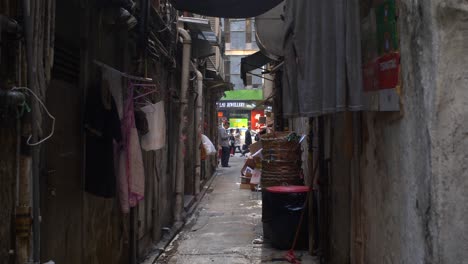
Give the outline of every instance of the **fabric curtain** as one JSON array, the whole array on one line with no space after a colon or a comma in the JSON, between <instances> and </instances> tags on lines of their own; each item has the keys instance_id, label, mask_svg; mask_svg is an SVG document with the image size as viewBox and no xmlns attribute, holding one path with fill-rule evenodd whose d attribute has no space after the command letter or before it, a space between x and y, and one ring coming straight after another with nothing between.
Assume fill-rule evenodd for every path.
<instances>
[{"instance_id":1,"label":"fabric curtain","mask_svg":"<svg viewBox=\"0 0 468 264\"><path fill-rule=\"evenodd\" d=\"M285 6L285 26L284 31L285 37L284 48L285 52L283 78L283 109L285 117L304 116L314 116L341 111L362 109L362 83L361 68L359 4L357 0L342 0L332 1L310 0L287 0Z\"/></svg>"}]
</instances>

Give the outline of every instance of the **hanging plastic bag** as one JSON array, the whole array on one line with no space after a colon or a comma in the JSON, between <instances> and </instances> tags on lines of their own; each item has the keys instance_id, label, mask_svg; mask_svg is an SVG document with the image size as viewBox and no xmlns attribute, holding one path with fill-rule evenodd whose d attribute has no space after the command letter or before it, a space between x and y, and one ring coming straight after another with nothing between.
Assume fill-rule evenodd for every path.
<instances>
[{"instance_id":1,"label":"hanging plastic bag","mask_svg":"<svg viewBox=\"0 0 468 264\"><path fill-rule=\"evenodd\" d=\"M202 143L206 151L207 155L215 155L217 152L215 147L211 141L210 141L208 137L202 134L201 137Z\"/></svg>"}]
</instances>

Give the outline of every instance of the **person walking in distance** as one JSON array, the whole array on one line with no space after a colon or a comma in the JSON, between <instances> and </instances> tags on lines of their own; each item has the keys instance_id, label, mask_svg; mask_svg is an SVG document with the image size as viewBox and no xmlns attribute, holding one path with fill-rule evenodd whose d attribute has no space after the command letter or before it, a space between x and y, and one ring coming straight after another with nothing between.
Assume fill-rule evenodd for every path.
<instances>
[{"instance_id":1,"label":"person walking in distance","mask_svg":"<svg viewBox=\"0 0 468 264\"><path fill-rule=\"evenodd\" d=\"M241 146L241 137L240 130L238 129L236 129L234 133L234 139L235 143L234 146L234 150L233 154L235 155L237 149L240 152L238 153L242 153Z\"/></svg>"},{"instance_id":2,"label":"person walking in distance","mask_svg":"<svg viewBox=\"0 0 468 264\"><path fill-rule=\"evenodd\" d=\"M219 143L220 144L222 149L221 156L221 163L222 167L231 167L227 164L229 163L230 151L230 147L229 140L230 134L229 134L227 129L228 129L230 125L229 122L225 122L222 127L220 127L218 131Z\"/></svg>"},{"instance_id":3,"label":"person walking in distance","mask_svg":"<svg viewBox=\"0 0 468 264\"><path fill-rule=\"evenodd\" d=\"M246 153L250 152L249 147L252 143L251 131L249 130L251 129L249 125L245 133L245 143L242 148L241 156L245 156Z\"/></svg>"},{"instance_id":4,"label":"person walking in distance","mask_svg":"<svg viewBox=\"0 0 468 264\"><path fill-rule=\"evenodd\" d=\"M230 134L229 138L230 152L230 156L233 157L235 152L235 144L234 129L230 129L229 135Z\"/></svg>"}]
</instances>

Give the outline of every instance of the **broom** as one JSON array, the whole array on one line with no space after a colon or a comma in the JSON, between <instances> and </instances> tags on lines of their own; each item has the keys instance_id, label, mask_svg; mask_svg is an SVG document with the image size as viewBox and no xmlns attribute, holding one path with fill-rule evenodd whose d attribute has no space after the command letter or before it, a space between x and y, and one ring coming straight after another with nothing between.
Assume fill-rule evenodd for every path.
<instances>
[{"instance_id":1,"label":"broom","mask_svg":"<svg viewBox=\"0 0 468 264\"><path fill-rule=\"evenodd\" d=\"M286 254L284 257L289 263L297 264L301 264L300 260L295 256L294 252L297 242L303 221L305 212L304 208L305 209L308 203L310 196L311 191L312 193L312 188L313 180L312 180L309 187L309 191L307 194L303 209L301 213L300 219L291 248ZM313 175L315 176L316 171L318 167L317 165L313 170Z\"/></svg>"}]
</instances>

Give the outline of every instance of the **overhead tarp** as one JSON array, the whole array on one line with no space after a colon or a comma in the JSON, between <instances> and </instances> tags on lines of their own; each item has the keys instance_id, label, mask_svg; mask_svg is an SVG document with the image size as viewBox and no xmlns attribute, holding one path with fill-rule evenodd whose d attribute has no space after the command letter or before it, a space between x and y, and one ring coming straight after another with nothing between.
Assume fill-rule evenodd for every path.
<instances>
[{"instance_id":1,"label":"overhead tarp","mask_svg":"<svg viewBox=\"0 0 468 264\"><path fill-rule=\"evenodd\" d=\"M333 1L313 0L285 0L284 56L283 89L282 94L284 115L288 117L297 116L314 116L341 111L349 110L353 111L362 110L362 88L359 9L359 0L337 0Z\"/></svg>"},{"instance_id":2,"label":"overhead tarp","mask_svg":"<svg viewBox=\"0 0 468 264\"><path fill-rule=\"evenodd\" d=\"M170 0L176 9L202 15L214 17L235 18L245 18L254 17L264 13L279 4L282 0L207 0Z\"/></svg>"},{"instance_id":3,"label":"overhead tarp","mask_svg":"<svg viewBox=\"0 0 468 264\"><path fill-rule=\"evenodd\" d=\"M244 83L244 85L248 85L246 83L246 77L247 73L258 68L261 68L272 60L259 51L259 52L254 53L241 59L241 77Z\"/></svg>"}]
</instances>

